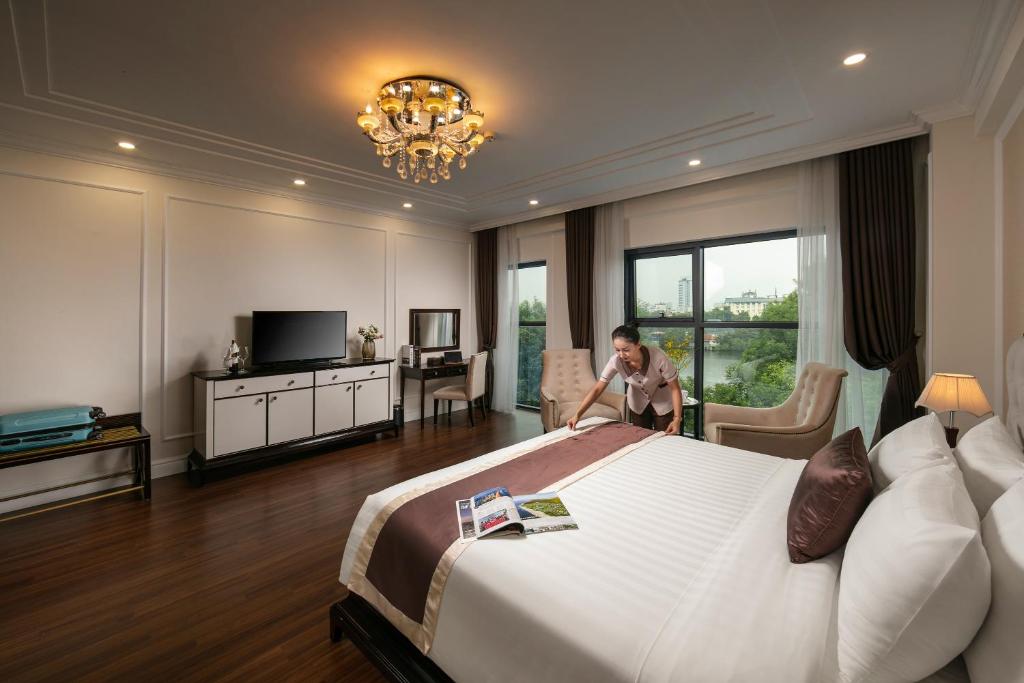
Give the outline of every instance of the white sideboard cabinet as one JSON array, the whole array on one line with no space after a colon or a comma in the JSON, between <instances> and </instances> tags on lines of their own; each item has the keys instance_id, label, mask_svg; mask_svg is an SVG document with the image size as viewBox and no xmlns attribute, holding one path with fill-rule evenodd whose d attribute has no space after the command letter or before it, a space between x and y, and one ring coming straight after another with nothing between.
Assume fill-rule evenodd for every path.
<instances>
[{"instance_id":1,"label":"white sideboard cabinet","mask_svg":"<svg viewBox=\"0 0 1024 683\"><path fill-rule=\"evenodd\" d=\"M394 418L391 397L392 359L352 360L284 368L260 368L237 374L221 371L193 373L194 431L193 449L188 462L190 478L201 483L204 479L203 472L209 468L276 456L329 445L359 436L393 431L397 438L399 426Z\"/></svg>"}]
</instances>

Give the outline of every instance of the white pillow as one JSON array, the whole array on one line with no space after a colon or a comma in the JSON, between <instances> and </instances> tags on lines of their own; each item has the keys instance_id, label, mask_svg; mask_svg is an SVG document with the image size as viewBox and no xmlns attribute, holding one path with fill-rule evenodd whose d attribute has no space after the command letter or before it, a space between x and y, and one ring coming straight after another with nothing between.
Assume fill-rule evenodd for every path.
<instances>
[{"instance_id":1,"label":"white pillow","mask_svg":"<svg viewBox=\"0 0 1024 683\"><path fill-rule=\"evenodd\" d=\"M978 517L954 462L921 468L901 477L873 500L854 529L844 552L839 590L837 619L840 680L850 683L898 683L919 681L943 667L967 647L986 615L990 600L990 565L980 537Z\"/></svg>"},{"instance_id":2,"label":"white pillow","mask_svg":"<svg viewBox=\"0 0 1024 683\"><path fill-rule=\"evenodd\" d=\"M930 413L904 425L887 435L869 451L868 456L872 471L874 489L876 493L883 490L899 477L922 467L939 463L952 462L952 452L947 443L944 430L936 413Z\"/></svg>"},{"instance_id":3,"label":"white pillow","mask_svg":"<svg viewBox=\"0 0 1024 683\"><path fill-rule=\"evenodd\" d=\"M968 431L954 451L969 493L977 508L980 517L984 517L993 503L1018 481L1024 478L1024 453L1007 431L998 417L993 417Z\"/></svg>"},{"instance_id":4,"label":"white pillow","mask_svg":"<svg viewBox=\"0 0 1024 683\"><path fill-rule=\"evenodd\" d=\"M1019 683L1024 680L1024 648L1021 641L1024 636L1024 480L1016 484L993 504L982 524L982 536L992 566L992 603L988 616L977 636L964 654L972 683Z\"/></svg>"}]
</instances>

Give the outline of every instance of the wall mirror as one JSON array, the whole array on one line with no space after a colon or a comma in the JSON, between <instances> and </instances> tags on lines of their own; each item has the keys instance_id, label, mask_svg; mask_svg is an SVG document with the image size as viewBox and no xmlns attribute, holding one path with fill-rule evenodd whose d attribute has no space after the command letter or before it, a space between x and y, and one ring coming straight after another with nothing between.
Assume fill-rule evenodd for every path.
<instances>
[{"instance_id":1,"label":"wall mirror","mask_svg":"<svg viewBox=\"0 0 1024 683\"><path fill-rule=\"evenodd\" d=\"M459 349L460 321L460 309L410 309L410 321L409 325L411 344L418 347L425 352Z\"/></svg>"}]
</instances>

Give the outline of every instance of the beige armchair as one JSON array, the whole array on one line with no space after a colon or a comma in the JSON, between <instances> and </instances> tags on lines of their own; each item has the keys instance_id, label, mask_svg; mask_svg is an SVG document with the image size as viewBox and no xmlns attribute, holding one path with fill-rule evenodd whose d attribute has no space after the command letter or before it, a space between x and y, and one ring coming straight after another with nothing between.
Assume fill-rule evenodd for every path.
<instances>
[{"instance_id":1,"label":"beige armchair","mask_svg":"<svg viewBox=\"0 0 1024 683\"><path fill-rule=\"evenodd\" d=\"M466 401L468 410L470 425L475 427L474 414L474 403L479 409L483 418L487 418L484 397L486 390L486 369L488 352L484 351L473 355L469 359L465 383L445 386L433 391L434 409L434 424L437 423L439 401L444 400L448 401L447 410L450 423L453 400Z\"/></svg>"},{"instance_id":2,"label":"beige armchair","mask_svg":"<svg viewBox=\"0 0 1024 683\"><path fill-rule=\"evenodd\" d=\"M831 440L843 379L849 373L818 363L808 363L804 368L792 394L782 405L771 408L751 408L707 403L704 407L705 440L723 445L792 459L807 459Z\"/></svg>"},{"instance_id":3,"label":"beige armchair","mask_svg":"<svg viewBox=\"0 0 1024 683\"><path fill-rule=\"evenodd\" d=\"M580 404L596 381L591 365L589 349L558 349L544 351L540 391L540 405L543 428L546 433L563 426L575 413ZM626 396L606 390L582 417L600 416L625 421Z\"/></svg>"}]
</instances>

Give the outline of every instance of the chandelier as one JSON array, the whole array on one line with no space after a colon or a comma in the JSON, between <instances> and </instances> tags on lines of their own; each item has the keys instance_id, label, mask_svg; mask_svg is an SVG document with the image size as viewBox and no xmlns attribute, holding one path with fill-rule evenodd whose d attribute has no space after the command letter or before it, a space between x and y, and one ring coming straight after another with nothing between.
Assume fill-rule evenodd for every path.
<instances>
[{"instance_id":1,"label":"chandelier","mask_svg":"<svg viewBox=\"0 0 1024 683\"><path fill-rule=\"evenodd\" d=\"M450 166L454 161L460 169L466 169L468 157L493 135L481 131L484 120L483 114L472 109L469 93L462 88L445 80L422 76L413 76L392 81L383 85L377 97L375 107L367 104L364 111L357 115L357 123L375 147L384 167L389 168L394 164L400 179L412 178L415 184L428 179L432 183L451 178Z\"/></svg>"}]
</instances>

